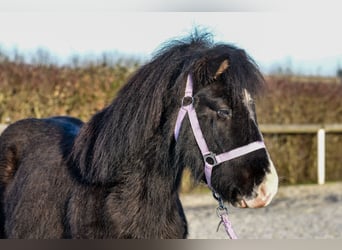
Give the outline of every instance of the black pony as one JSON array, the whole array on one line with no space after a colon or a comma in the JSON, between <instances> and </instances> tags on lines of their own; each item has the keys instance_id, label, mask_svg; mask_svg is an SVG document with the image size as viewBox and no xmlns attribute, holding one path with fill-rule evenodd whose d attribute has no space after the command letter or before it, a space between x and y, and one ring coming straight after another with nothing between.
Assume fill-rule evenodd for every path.
<instances>
[{"instance_id":1,"label":"black pony","mask_svg":"<svg viewBox=\"0 0 342 250\"><path fill-rule=\"evenodd\" d=\"M193 81L193 105L197 114L199 123L208 146L213 152L222 153L262 139L256 120L253 96L263 86L263 78L254 63L243 50L227 44L215 44L205 35L195 35L171 42L158 52L152 60L138 70L121 90L115 100L83 125L81 121L64 118L36 119L21 120L8 127L0 137L0 235L5 238L185 238L187 234L187 224L178 193L184 167L188 165L196 181L204 180L204 161L188 119L184 119L177 141L174 135L176 119L181 106L187 77L191 74ZM211 182L212 187L224 200L241 207L258 207L267 205L277 191L277 175L265 147L213 167Z\"/></svg>"}]
</instances>

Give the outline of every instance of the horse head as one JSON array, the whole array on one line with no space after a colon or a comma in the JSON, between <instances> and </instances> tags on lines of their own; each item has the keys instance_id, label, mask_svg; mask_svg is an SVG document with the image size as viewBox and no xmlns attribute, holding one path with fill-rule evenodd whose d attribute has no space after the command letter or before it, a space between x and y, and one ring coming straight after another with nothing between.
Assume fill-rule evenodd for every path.
<instances>
[{"instance_id":1,"label":"horse head","mask_svg":"<svg viewBox=\"0 0 342 250\"><path fill-rule=\"evenodd\" d=\"M262 135L258 127L254 98L258 91L263 86L263 79L257 67L243 50L227 45L221 45L206 51L189 65L189 70L182 78L183 84L178 103L180 107L175 127L175 135L177 151L184 163L191 168L196 176L204 179L212 190L223 199L238 207L262 207L269 204L277 191L278 185L278 176L269 154L264 144Z\"/></svg>"}]
</instances>

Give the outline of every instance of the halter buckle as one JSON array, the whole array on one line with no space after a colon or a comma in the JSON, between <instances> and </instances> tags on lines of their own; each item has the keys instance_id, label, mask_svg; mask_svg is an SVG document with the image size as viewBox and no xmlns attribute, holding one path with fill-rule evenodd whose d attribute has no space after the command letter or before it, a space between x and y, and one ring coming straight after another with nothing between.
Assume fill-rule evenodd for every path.
<instances>
[{"instance_id":1,"label":"halter buckle","mask_svg":"<svg viewBox=\"0 0 342 250\"><path fill-rule=\"evenodd\" d=\"M185 107L190 105L194 103L194 98L191 96L185 96L182 98L181 107Z\"/></svg>"},{"instance_id":2,"label":"halter buckle","mask_svg":"<svg viewBox=\"0 0 342 250\"><path fill-rule=\"evenodd\" d=\"M209 152L209 153L203 156L205 163L211 165L211 166L215 166L218 165L217 158L216 160L216 156L213 152Z\"/></svg>"}]
</instances>

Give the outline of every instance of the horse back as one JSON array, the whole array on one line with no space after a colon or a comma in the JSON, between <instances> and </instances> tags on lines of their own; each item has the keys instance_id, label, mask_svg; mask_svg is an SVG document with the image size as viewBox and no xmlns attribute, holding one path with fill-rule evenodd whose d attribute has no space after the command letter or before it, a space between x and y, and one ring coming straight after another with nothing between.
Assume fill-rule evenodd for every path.
<instances>
[{"instance_id":1,"label":"horse back","mask_svg":"<svg viewBox=\"0 0 342 250\"><path fill-rule=\"evenodd\" d=\"M70 180L65 163L73 143L74 139L83 123L79 120L75 118L65 117L54 117L45 119L27 119L19 121L11 125L4 131L0 137L0 233L0 237L29 238L38 238L43 234L45 238L49 237L44 230L45 227L55 227L52 237L56 238L56 234L63 234L63 227L61 224L61 214L68 192L65 188L72 185L66 185ZM57 194L59 203L53 202ZM32 221L36 221L38 226L33 225ZM27 202L30 202L29 207Z\"/></svg>"},{"instance_id":2,"label":"horse back","mask_svg":"<svg viewBox=\"0 0 342 250\"><path fill-rule=\"evenodd\" d=\"M4 131L0 137L0 185L7 184L9 183L17 169L19 161L28 155L37 152L36 157L40 158L43 152L50 149L52 145L59 143L59 150L64 157L68 152L70 144L79 131L80 128L83 124L83 122L76 118L63 116L58 116L45 119L36 119L32 118L21 120L11 125Z\"/></svg>"}]
</instances>

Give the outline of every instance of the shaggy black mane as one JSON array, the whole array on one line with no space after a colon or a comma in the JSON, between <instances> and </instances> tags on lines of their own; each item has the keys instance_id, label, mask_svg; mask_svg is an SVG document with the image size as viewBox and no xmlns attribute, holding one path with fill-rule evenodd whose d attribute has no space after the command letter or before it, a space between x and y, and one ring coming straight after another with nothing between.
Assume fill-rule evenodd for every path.
<instances>
[{"instance_id":1,"label":"shaggy black mane","mask_svg":"<svg viewBox=\"0 0 342 250\"><path fill-rule=\"evenodd\" d=\"M144 155L148 151L169 153L170 146L174 141L172 132L175 118L175 109L179 108L185 86L186 76L191 73L195 81L194 91L206 84L210 84L214 80L208 77L210 72L214 71L225 58L229 60L229 70L221 75L231 96L238 98L239 94L244 87L253 95L262 88L264 80L253 60L242 50L227 44L215 44L210 34L206 33L202 34L196 32L187 38L169 41L158 51L150 62L140 68L129 80L119 93L114 101L106 108L91 119L82 129L76 140L72 154L72 160L77 167L78 174L84 177L85 181L101 184L108 184L117 182L121 178L115 178L119 170L115 167L121 165L127 159L131 159L130 155ZM171 164L165 162L163 171L167 172ZM168 158L161 154L157 160L161 161ZM160 136L160 141L152 140L151 137Z\"/></svg>"}]
</instances>

